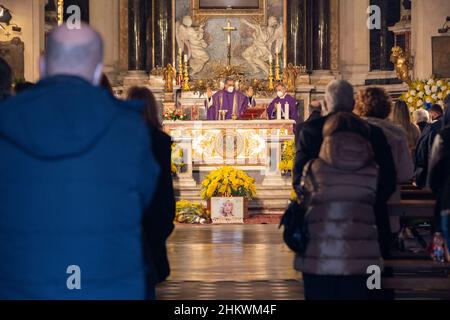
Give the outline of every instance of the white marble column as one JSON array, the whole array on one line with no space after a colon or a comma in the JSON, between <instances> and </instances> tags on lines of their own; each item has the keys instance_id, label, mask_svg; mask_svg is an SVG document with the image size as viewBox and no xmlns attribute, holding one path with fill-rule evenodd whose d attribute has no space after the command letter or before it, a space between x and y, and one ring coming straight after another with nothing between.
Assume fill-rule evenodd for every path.
<instances>
[{"instance_id":1,"label":"white marble column","mask_svg":"<svg viewBox=\"0 0 450 320\"><path fill-rule=\"evenodd\" d=\"M367 21L368 17L367 10L369 6L369 0L340 0L339 4L340 8L340 18L339 57L339 66L343 79L350 81L353 85L364 85L367 76L370 68L370 33L367 27Z\"/></svg>"},{"instance_id":2,"label":"white marble column","mask_svg":"<svg viewBox=\"0 0 450 320\"><path fill-rule=\"evenodd\" d=\"M196 187L197 184L193 177L193 166L192 143L192 137L178 137L173 140L183 151L183 163L185 164L184 168L182 172L178 174L176 181L178 187Z\"/></svg>"},{"instance_id":3,"label":"white marble column","mask_svg":"<svg viewBox=\"0 0 450 320\"><path fill-rule=\"evenodd\" d=\"M104 57L105 71L106 74L110 75L116 71L119 60L119 0L95 0L93 1L89 1L90 23L102 36L104 41L105 51Z\"/></svg>"},{"instance_id":4,"label":"white marble column","mask_svg":"<svg viewBox=\"0 0 450 320\"><path fill-rule=\"evenodd\" d=\"M279 165L281 161L282 149L282 145L284 141L289 140L294 138L292 137L281 137L278 133L273 130L272 135L267 139L266 152L267 159L266 163L266 167L264 173L264 179L262 183L263 187L274 186L285 186L290 184L290 180L283 178L280 170Z\"/></svg>"},{"instance_id":5,"label":"white marble column","mask_svg":"<svg viewBox=\"0 0 450 320\"><path fill-rule=\"evenodd\" d=\"M441 28L445 21L446 17L450 15L450 0L412 0L412 52L414 59L414 78L423 79L430 77L432 74L432 47L431 36L438 36L438 29Z\"/></svg>"}]
</instances>

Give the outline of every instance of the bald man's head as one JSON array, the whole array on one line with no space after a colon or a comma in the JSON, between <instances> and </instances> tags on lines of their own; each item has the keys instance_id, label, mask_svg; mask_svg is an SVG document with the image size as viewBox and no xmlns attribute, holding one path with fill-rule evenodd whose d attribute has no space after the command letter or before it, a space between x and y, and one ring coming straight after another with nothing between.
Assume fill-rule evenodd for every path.
<instances>
[{"instance_id":1,"label":"bald man's head","mask_svg":"<svg viewBox=\"0 0 450 320\"><path fill-rule=\"evenodd\" d=\"M78 76L96 85L100 83L102 71L103 51L103 42L100 34L86 24L82 24L80 29L69 29L64 23L62 26L55 29L51 32L47 39L46 53L41 61L41 69L42 77L46 77L58 75L67 75Z\"/></svg>"}]
</instances>

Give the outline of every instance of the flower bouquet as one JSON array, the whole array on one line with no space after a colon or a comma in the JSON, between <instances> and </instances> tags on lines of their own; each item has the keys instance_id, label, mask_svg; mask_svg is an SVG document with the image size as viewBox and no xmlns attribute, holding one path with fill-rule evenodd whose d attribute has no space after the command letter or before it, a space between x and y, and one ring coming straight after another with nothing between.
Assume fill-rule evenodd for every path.
<instances>
[{"instance_id":1,"label":"flower bouquet","mask_svg":"<svg viewBox=\"0 0 450 320\"><path fill-rule=\"evenodd\" d=\"M184 114L181 110L173 109L175 110L171 110L163 112L162 116L164 121L178 121L176 120L182 121L187 120L187 117L185 113Z\"/></svg>"},{"instance_id":2,"label":"flower bouquet","mask_svg":"<svg viewBox=\"0 0 450 320\"><path fill-rule=\"evenodd\" d=\"M433 104L439 104L443 107L443 101L446 96L450 94L450 79L439 79L431 78L427 80L419 80L413 81L409 87L408 92L403 93L402 98L408 105L411 113L418 109L425 109Z\"/></svg>"},{"instance_id":3,"label":"flower bouquet","mask_svg":"<svg viewBox=\"0 0 450 320\"><path fill-rule=\"evenodd\" d=\"M282 145L281 160L279 164L279 169L282 173L284 175L289 175L292 173L293 169L294 162L295 156L295 144L294 140L290 140L289 141L285 141Z\"/></svg>"},{"instance_id":4,"label":"flower bouquet","mask_svg":"<svg viewBox=\"0 0 450 320\"><path fill-rule=\"evenodd\" d=\"M255 180L248 175L243 171L229 166L225 166L209 173L202 182L202 188L201 195L203 199L208 200L214 197L242 197L250 201L256 194L256 189Z\"/></svg>"},{"instance_id":5,"label":"flower bouquet","mask_svg":"<svg viewBox=\"0 0 450 320\"><path fill-rule=\"evenodd\" d=\"M202 183L202 187L201 194L202 198L208 201L208 209L211 213L211 217L214 223L218 222L217 217L225 217L226 223L238 223L234 218L238 218L236 214L242 214L239 223L244 218L249 217L248 206L248 201L256 196L256 189L255 180L243 171L229 166L225 166L214 171L207 175ZM241 200L236 198L242 198L242 202ZM229 207L229 211L225 210Z\"/></svg>"},{"instance_id":6,"label":"flower bouquet","mask_svg":"<svg viewBox=\"0 0 450 320\"><path fill-rule=\"evenodd\" d=\"M211 220L209 212L205 208L200 202L192 202L184 200L176 202L176 210L175 223L204 224L210 223Z\"/></svg>"}]
</instances>

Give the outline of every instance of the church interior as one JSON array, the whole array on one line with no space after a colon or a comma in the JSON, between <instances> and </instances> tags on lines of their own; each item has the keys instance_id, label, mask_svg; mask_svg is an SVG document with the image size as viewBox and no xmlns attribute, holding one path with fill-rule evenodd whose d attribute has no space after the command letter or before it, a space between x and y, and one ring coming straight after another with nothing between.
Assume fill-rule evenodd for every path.
<instances>
[{"instance_id":1,"label":"church interior","mask_svg":"<svg viewBox=\"0 0 450 320\"><path fill-rule=\"evenodd\" d=\"M327 86L333 81L344 80L351 84L356 92L372 87L381 88L392 98L392 102L405 101L411 114L436 104L444 107L444 98L450 91L450 1L446 0L73 0L0 0L0 56L9 63L13 71L13 82L38 82L40 78L39 58L46 50L46 39L54 28L63 24L87 23L101 34L104 44L104 72L116 97L125 100L129 89L136 86L150 89L159 104L159 115L164 131L172 137L172 173L177 203L176 228L167 245L172 271L169 281L158 288L158 298L167 300L184 299L259 299L304 300L304 293L299 281L301 275L292 268L293 253L284 245L281 231L277 229L281 217L295 196L292 185L297 125L311 118L314 104L324 105ZM417 244L410 250L404 250L385 264L393 273L386 277L386 286L394 291L396 299L450 299L450 267L448 263L434 264L423 249L416 250ZM417 189L410 183L402 186L401 199L388 205L391 215L407 220L422 219L418 229L426 229L433 216L436 199L429 189ZM225 261L230 267L221 268Z\"/></svg>"}]
</instances>

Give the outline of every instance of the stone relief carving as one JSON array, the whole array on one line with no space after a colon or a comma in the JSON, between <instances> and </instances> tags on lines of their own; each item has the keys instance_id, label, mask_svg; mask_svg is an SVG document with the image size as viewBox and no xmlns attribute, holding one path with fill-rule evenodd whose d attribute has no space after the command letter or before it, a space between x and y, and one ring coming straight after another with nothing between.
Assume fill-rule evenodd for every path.
<instances>
[{"instance_id":1,"label":"stone relief carving","mask_svg":"<svg viewBox=\"0 0 450 320\"><path fill-rule=\"evenodd\" d=\"M193 22L191 16L185 16L180 24L179 20L176 23L176 38L178 47L182 49L184 53L188 57L189 64L192 70L192 74L196 74L200 72L204 68L205 64L209 61L210 57L206 49L208 45L204 39L204 30L205 24L202 23L199 27L193 27Z\"/></svg>"},{"instance_id":2,"label":"stone relief carving","mask_svg":"<svg viewBox=\"0 0 450 320\"><path fill-rule=\"evenodd\" d=\"M269 65L267 63L274 55L274 43L275 45L275 52L281 53L283 42L283 25L275 16L269 17L267 26L249 22L248 20L243 20L241 21L253 30L252 40L253 40L252 44L242 53L242 57L247 61L251 72L255 74L261 72L268 76Z\"/></svg>"}]
</instances>

